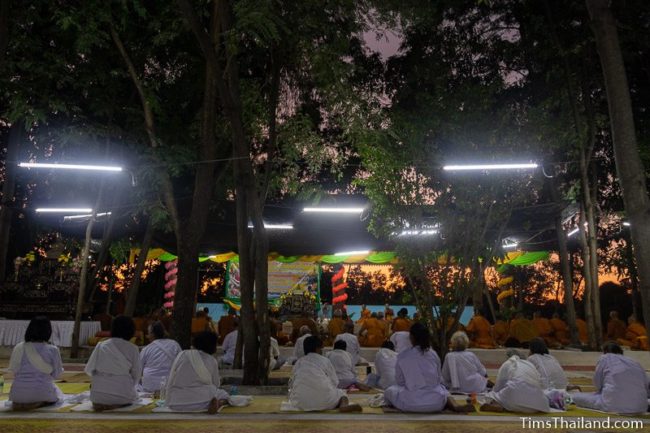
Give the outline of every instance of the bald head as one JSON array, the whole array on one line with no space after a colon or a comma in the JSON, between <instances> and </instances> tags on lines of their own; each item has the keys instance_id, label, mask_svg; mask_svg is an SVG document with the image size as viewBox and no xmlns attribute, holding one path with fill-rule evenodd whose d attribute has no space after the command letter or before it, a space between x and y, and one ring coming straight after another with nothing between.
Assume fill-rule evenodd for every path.
<instances>
[{"instance_id":1,"label":"bald head","mask_svg":"<svg viewBox=\"0 0 650 433\"><path fill-rule=\"evenodd\" d=\"M308 326L304 325L302 325L299 331L301 336L308 335L306 334L310 334L310 329Z\"/></svg>"}]
</instances>

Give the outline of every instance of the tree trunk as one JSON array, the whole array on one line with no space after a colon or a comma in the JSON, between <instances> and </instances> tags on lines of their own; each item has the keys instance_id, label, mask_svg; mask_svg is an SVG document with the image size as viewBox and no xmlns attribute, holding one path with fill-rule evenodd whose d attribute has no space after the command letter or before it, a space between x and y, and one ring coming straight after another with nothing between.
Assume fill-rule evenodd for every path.
<instances>
[{"instance_id":1,"label":"tree trunk","mask_svg":"<svg viewBox=\"0 0 650 433\"><path fill-rule=\"evenodd\" d=\"M582 270L585 287L584 288L584 303L585 319L587 323L590 349L597 349L598 345L598 339L596 332L595 318L593 312L593 287L590 260L591 260L585 229L586 217L583 206L581 206L579 225L579 236L581 247L581 252L583 263L583 270Z\"/></svg>"},{"instance_id":2,"label":"tree trunk","mask_svg":"<svg viewBox=\"0 0 650 433\"><path fill-rule=\"evenodd\" d=\"M111 267L110 254L110 248L112 240L112 234L116 218L112 215L110 215L103 235L101 247L96 264L96 268L89 286L91 289L90 295L88 296L89 302L93 302L95 294L99 284L103 269L108 261ZM113 273L111 268L111 274Z\"/></svg>"},{"instance_id":3,"label":"tree trunk","mask_svg":"<svg viewBox=\"0 0 650 433\"><path fill-rule=\"evenodd\" d=\"M92 230L95 220L95 216L97 212L97 206L92 211L92 215L88 222L86 229L84 246L81 252L82 262L82 267L80 273L80 281L75 314L75 318L72 337L71 358L77 358L78 356L80 344L80 328L85 298L85 294L88 277L88 270L91 239L92 239ZM103 189L103 185L102 184L97 202L100 202Z\"/></svg>"},{"instance_id":4,"label":"tree trunk","mask_svg":"<svg viewBox=\"0 0 650 433\"><path fill-rule=\"evenodd\" d=\"M566 234L563 227L561 215L558 215L555 222L558 245L558 251L562 277L564 290L564 303L566 310L567 323L569 327L571 345L580 346L579 334L576 322L577 317L573 295L573 282L569 258L570 260L568 249Z\"/></svg>"},{"instance_id":5,"label":"tree trunk","mask_svg":"<svg viewBox=\"0 0 650 433\"><path fill-rule=\"evenodd\" d=\"M12 0L0 0L0 70L2 70L4 65L5 58L8 45L9 27L9 18L11 7Z\"/></svg>"},{"instance_id":6,"label":"tree trunk","mask_svg":"<svg viewBox=\"0 0 650 433\"><path fill-rule=\"evenodd\" d=\"M586 0L587 6L591 18L606 88L615 159L618 176L622 191L626 213L631 225L630 230L636 260L639 279L639 289L641 296L646 329L650 329L650 200L648 196L644 167L639 155L630 94L614 16L609 8L609 0Z\"/></svg>"},{"instance_id":7,"label":"tree trunk","mask_svg":"<svg viewBox=\"0 0 650 433\"><path fill-rule=\"evenodd\" d=\"M24 131L25 126L24 121L20 120L12 124L9 131L7 150L5 161L5 173L2 189L2 201L0 205L0 282L4 282L6 278L9 243L11 227L14 211L15 180L18 154Z\"/></svg>"},{"instance_id":8,"label":"tree trunk","mask_svg":"<svg viewBox=\"0 0 650 433\"><path fill-rule=\"evenodd\" d=\"M192 242L188 239L181 238L181 240L178 244L178 266L177 281L174 299L173 316L173 331L175 338L179 343L183 349L189 349L191 345L191 325L195 312L196 275L198 271L199 264L198 259L199 250L198 243Z\"/></svg>"},{"instance_id":9,"label":"tree trunk","mask_svg":"<svg viewBox=\"0 0 650 433\"><path fill-rule=\"evenodd\" d=\"M124 315L131 317L133 316L136 306L138 293L142 275L146 264L146 260L151 244L154 230L153 229L153 223L151 218L149 218L147 224L141 245L140 252L138 256L137 262L132 282L127 292L127 298Z\"/></svg>"}]
</instances>

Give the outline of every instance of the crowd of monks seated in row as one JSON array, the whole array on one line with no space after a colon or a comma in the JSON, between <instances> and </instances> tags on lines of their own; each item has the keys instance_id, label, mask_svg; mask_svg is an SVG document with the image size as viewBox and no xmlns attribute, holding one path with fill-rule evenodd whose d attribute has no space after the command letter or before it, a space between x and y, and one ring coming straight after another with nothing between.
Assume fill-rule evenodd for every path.
<instances>
[{"instance_id":1,"label":"crowd of monks seated in row","mask_svg":"<svg viewBox=\"0 0 650 433\"><path fill-rule=\"evenodd\" d=\"M362 389L379 388L384 392L377 395L380 405L391 406L405 412L438 412L446 408L458 412L476 411L475 405L459 403L451 393L481 394L480 411L530 413L564 409L568 401L589 409L626 414L644 413L647 409L648 381L645 371L636 361L624 356L620 345L614 341L606 343L595 370L594 383L597 392L584 393L570 385L560 364L549 352L544 338L536 337L529 340L529 358L510 348L506 360L498 371L495 384L487 380L487 371L475 354L468 351L469 339L464 331L454 332L444 364L431 347L429 329L417 321L407 330L393 333L407 338L384 341L374 360L375 372L361 383L354 366L360 363L358 337L350 333L354 325L346 323L344 331L335 338L333 350L323 355L323 342L319 336L310 334L309 326L302 325L295 347L289 401L297 409L307 411L337 409L344 412L361 411L361 407L349 402L346 391L352 387ZM250 398L230 395L220 387L219 364L215 356L218 338L214 332L202 331L193 337L192 350L182 350L176 341L167 338L163 324L157 321L148 328L150 343L141 351L130 341L135 333L135 324L130 317L118 316L112 322L110 338L97 344L84 368L91 379L90 401L96 411L110 410L131 405L139 398L138 392L160 393L165 405L172 411L217 413L222 406L250 404ZM50 321L41 315L30 322L23 342L14 347L8 368L15 374L9 396L13 410L28 410L57 403L64 397L54 382L63 372L61 357L58 348L48 343L52 332ZM224 346L238 330L235 319L235 329L224 338Z\"/></svg>"},{"instance_id":2,"label":"crowd of monks seated in row","mask_svg":"<svg viewBox=\"0 0 650 433\"><path fill-rule=\"evenodd\" d=\"M508 322L498 319L493 326L484 316L477 312L464 329L470 337L470 347L488 349L499 347L527 347L531 340L538 337L543 339L549 348L560 348L570 344L570 335L567 323L556 314L549 319L536 312L530 320L521 313ZM604 341L614 341L633 350L650 350L646 330L642 323L638 322L635 316L629 316L627 325L619 318L617 311L611 311L607 329L603 336ZM580 345L588 344L588 333L586 321L577 317L576 323Z\"/></svg>"}]
</instances>

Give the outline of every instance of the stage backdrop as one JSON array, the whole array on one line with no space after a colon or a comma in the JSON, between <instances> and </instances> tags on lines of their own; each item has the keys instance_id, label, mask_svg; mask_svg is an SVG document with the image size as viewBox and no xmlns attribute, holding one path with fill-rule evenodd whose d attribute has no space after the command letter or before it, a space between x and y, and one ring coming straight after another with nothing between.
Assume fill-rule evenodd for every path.
<instances>
[{"instance_id":1,"label":"stage backdrop","mask_svg":"<svg viewBox=\"0 0 650 433\"><path fill-rule=\"evenodd\" d=\"M268 279L269 303L275 305L279 305L280 301L280 297L284 294L293 293L301 294L308 293L316 297L316 303L320 305L320 267L317 263L296 261L291 263L285 263L278 261L268 261ZM226 275L227 275L226 289L226 300L239 305L241 295L240 286L240 281L239 262L231 259L228 263Z\"/></svg>"}]
</instances>

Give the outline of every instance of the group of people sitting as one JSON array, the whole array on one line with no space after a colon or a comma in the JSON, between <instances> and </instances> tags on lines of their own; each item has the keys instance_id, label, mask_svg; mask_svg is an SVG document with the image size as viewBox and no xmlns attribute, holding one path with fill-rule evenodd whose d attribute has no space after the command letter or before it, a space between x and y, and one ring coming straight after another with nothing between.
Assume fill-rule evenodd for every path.
<instances>
[{"instance_id":1,"label":"group of people sitting","mask_svg":"<svg viewBox=\"0 0 650 433\"><path fill-rule=\"evenodd\" d=\"M298 409L308 411L338 409L343 412L360 411L361 407L348 401L347 392L352 386L362 390L382 388L384 403L406 412L438 412L446 408L460 413L476 410L472 404L457 403L451 393L481 394L484 398L480 411L549 412L551 407L562 409L570 399L578 406L609 412L634 414L647 410L648 382L645 371L636 361L624 356L617 342L606 342L594 376L595 393L583 393L570 385L559 362L551 355L543 338L535 337L529 343L528 359L514 349L509 350L493 384L487 379L487 371L475 354L467 350L471 342L464 331L453 333L450 350L442 361L431 347L429 329L417 321L406 331L395 331L393 340L384 341L374 357L375 370L364 382L358 378L355 366L360 362L358 338L349 325L335 338L333 350L323 355L323 341L305 326L295 348L296 358L289 385L289 401ZM135 332L133 319L119 315L112 321L111 338L99 343L92 353L84 369L91 378L90 400L97 411L110 410L130 405L137 401L139 392L164 393L165 405L173 410L186 412L203 411L214 413L233 399L220 386L219 365L215 356L219 337L214 332L204 331L194 336L191 350L184 350L173 340L168 338L161 322L152 323L149 330L150 343L141 351L129 341ZM54 404L63 397L53 382L64 372L58 348L48 343L52 332L51 323L45 316L33 318L27 329L24 342L17 345L12 352L9 368L15 374L9 397L14 410L27 410Z\"/></svg>"},{"instance_id":2,"label":"group of people sitting","mask_svg":"<svg viewBox=\"0 0 650 433\"><path fill-rule=\"evenodd\" d=\"M126 316L118 316L113 319L111 327L111 337L97 344L85 367L85 373L91 377L90 400L97 411L110 410L131 405L138 400L138 392L155 393L164 393L166 406L176 411L205 411L215 413L231 399L228 393L221 389L218 363L215 356L218 340L217 334L204 330L193 337L192 349L183 351L177 342L166 337L165 329L161 322L154 322L149 329L150 344L140 351L136 345L130 342L136 332L133 320ZM25 335L25 341L15 346L11 355L9 369L15 374L9 397L13 410L28 410L55 404L64 396L54 382L63 372L61 357L57 347L48 343L52 333L51 323L47 317L40 316L31 320Z\"/></svg>"},{"instance_id":3,"label":"group of people sitting","mask_svg":"<svg viewBox=\"0 0 650 433\"><path fill-rule=\"evenodd\" d=\"M519 313L509 321L498 319L493 325L478 311L464 329L470 337L470 347L488 349L499 347L520 347L527 348L531 341L536 338L542 338L548 347L560 348L571 344L569 328L566 322L556 313L549 319L545 317L539 312L534 313L532 319L527 318L524 314ZM614 341L633 350L650 350L646 329L633 315L628 318L628 324L619 319L617 311L612 311L607 326L607 331L603 334L604 340ZM580 345L586 345L589 340L587 323L583 319L578 317L576 323L579 341ZM458 326L463 329L462 325Z\"/></svg>"},{"instance_id":4,"label":"group of people sitting","mask_svg":"<svg viewBox=\"0 0 650 433\"><path fill-rule=\"evenodd\" d=\"M350 404L344 390L352 386L362 389L373 387L384 389L384 403L406 412L439 412L446 408L458 412L475 411L474 405L458 403L451 393L480 394L484 400L479 409L484 412L501 412L506 411L522 413L550 412L551 408L564 409L567 402L573 401L577 406L614 413L636 414L645 412L648 406L648 379L642 366L630 358L624 356L621 347L615 342L606 343L596 369L594 380L596 391L589 393L581 392L579 387L571 386L563 369L555 357L551 355L544 338L533 337L529 343L529 354L527 358L515 349L508 349L507 359L499 369L495 383L488 381L486 369L475 354L467 350L470 342L466 332L460 331L453 334L449 352L442 363L431 347L428 329L419 322L412 325L407 333L408 338L397 351L392 341L385 341L375 356L375 373L369 374L365 383L360 383L354 369L354 359L358 359L358 343L355 335L348 332L339 335L334 344L334 350L323 356L323 346L320 337L305 334L302 343L304 352L295 363L290 386L290 399L293 405L302 410L325 410L337 408L344 412L361 410L359 406Z\"/></svg>"}]
</instances>

